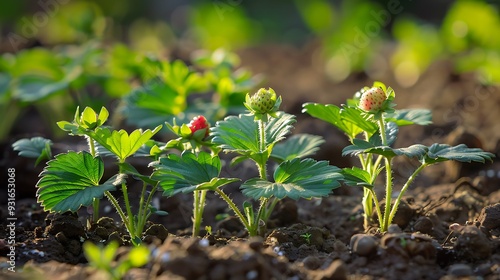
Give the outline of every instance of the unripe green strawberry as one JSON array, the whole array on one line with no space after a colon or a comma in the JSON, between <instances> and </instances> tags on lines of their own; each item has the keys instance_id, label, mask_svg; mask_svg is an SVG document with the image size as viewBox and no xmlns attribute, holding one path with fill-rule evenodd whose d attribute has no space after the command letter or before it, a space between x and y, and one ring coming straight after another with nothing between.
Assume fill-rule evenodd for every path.
<instances>
[{"instance_id":1,"label":"unripe green strawberry","mask_svg":"<svg viewBox=\"0 0 500 280\"><path fill-rule=\"evenodd\" d=\"M209 129L210 125L204 116L200 115L195 117L194 117L188 125L192 133L193 134L198 131L204 129L205 131L204 137L207 137L209 134Z\"/></svg>"},{"instance_id":2,"label":"unripe green strawberry","mask_svg":"<svg viewBox=\"0 0 500 280\"><path fill-rule=\"evenodd\" d=\"M256 114L260 114L273 113L276 102L276 94L273 89L270 88L267 90L261 87L254 95L250 97L247 96L246 103L247 108L252 111Z\"/></svg>"},{"instance_id":3,"label":"unripe green strawberry","mask_svg":"<svg viewBox=\"0 0 500 280\"><path fill-rule=\"evenodd\" d=\"M386 99L386 95L382 88L376 87L372 87L363 93L360 99L359 105L358 107L363 110L367 112L376 112L381 109Z\"/></svg>"}]
</instances>

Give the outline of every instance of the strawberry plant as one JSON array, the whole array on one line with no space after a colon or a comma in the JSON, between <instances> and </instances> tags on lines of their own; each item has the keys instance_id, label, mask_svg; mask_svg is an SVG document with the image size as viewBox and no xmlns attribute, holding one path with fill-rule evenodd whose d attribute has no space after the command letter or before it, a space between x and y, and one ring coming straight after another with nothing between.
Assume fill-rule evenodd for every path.
<instances>
[{"instance_id":1,"label":"strawberry plant","mask_svg":"<svg viewBox=\"0 0 500 280\"><path fill-rule=\"evenodd\" d=\"M339 168L330 165L325 161L317 161L306 157L314 153L322 142L317 136L305 135L297 135L281 143L291 131L295 116L278 111L282 99L271 89L260 89L257 93L251 96L247 94L245 105L249 110L248 114L227 117L223 120L219 121L210 130L209 141L195 143L190 138L191 131L187 125L179 126L167 125L181 137L169 143L164 147L176 147L183 150L182 155L172 154L162 156L152 164L154 171L151 178L158 181L166 196L181 193L195 192L193 234L197 233L201 221L199 215L204 205L204 195L197 197L196 192L214 191L224 200L239 219L251 236L263 234L268 220L278 201L286 197L294 199L327 196L335 188L339 187L342 176ZM237 153L232 163L237 164L244 160L253 160L259 172L259 177L246 180L240 187L243 194L259 202L259 209L254 209L252 203L246 201L240 209L221 188L225 185L239 181L241 179L220 177L222 163L218 155L219 151ZM270 179L268 173L268 164L271 159L279 163ZM203 147L210 151L202 151Z\"/></svg>"},{"instance_id":2,"label":"strawberry plant","mask_svg":"<svg viewBox=\"0 0 500 280\"><path fill-rule=\"evenodd\" d=\"M348 101L340 107L315 103L306 103L303 110L312 116L328 122L345 133L352 145L344 148L343 155L353 155L359 158L361 168L357 167L343 169L344 179L348 185L364 187L363 204L365 229L374 222L372 218L375 210L381 232L385 232L391 224L403 196L417 176L426 167L441 162L452 160L463 162L484 162L493 158L493 154L477 148L469 148L462 144L455 146L443 144L435 144L428 146L417 144L403 148L396 148L392 147L396 139L399 127L412 124L425 125L431 123L431 111L423 109L414 109L394 110L395 91L379 82L375 82L372 87L366 87L356 93L355 98ZM392 199L394 195L392 175L393 159L398 156L404 156L410 158L415 158L421 163L409 177L402 187L393 204ZM385 206L383 210L380 201L374 191L377 177L385 169Z\"/></svg>"},{"instance_id":3,"label":"strawberry plant","mask_svg":"<svg viewBox=\"0 0 500 280\"><path fill-rule=\"evenodd\" d=\"M183 61L177 60L173 62L158 60L148 69L152 79L144 81L141 86L134 89L122 99L121 111L128 123L141 127L152 128L165 122L171 122L174 117L181 122L185 122L198 115L203 115L209 120L218 120L229 114L240 114L244 109L242 104L245 94L260 82L260 78L252 76L251 72L241 68L238 69L239 59L235 54L220 49L213 52L199 51L194 54L192 60L193 65L189 65Z\"/></svg>"},{"instance_id":4,"label":"strawberry plant","mask_svg":"<svg viewBox=\"0 0 500 280\"><path fill-rule=\"evenodd\" d=\"M147 247L143 246L138 246L130 249L126 257L116 260L118 253L119 244L115 241L103 246L96 245L91 242L85 242L83 245L83 251L85 256L89 262L90 266L100 271L105 275L108 276L105 278L114 280L123 279L130 269L143 266L149 262L151 253Z\"/></svg>"},{"instance_id":5,"label":"strawberry plant","mask_svg":"<svg viewBox=\"0 0 500 280\"><path fill-rule=\"evenodd\" d=\"M105 196L118 213L129 234L133 244L138 245L146 222L153 213L165 214L153 207L151 203L156 191L156 183L147 176L142 175L130 164L125 160L134 155L138 155L140 151L161 128L161 125L152 130L145 130L137 129L129 133L124 130L115 130L103 125L109 116L107 109L103 107L98 114L90 107L86 107L81 114L77 107L73 122L61 121L56 124L70 135L85 137L89 146L88 151L72 151L56 155L54 159L48 161L47 165L40 175L40 179L37 184L37 197L44 209L51 212L75 212L82 206L89 207L93 215L93 221L96 222L99 217L99 201ZM20 155L37 157L37 162L50 155L50 141L42 138L21 139L13 145L15 150L19 151ZM127 183L127 175L139 179L143 185L136 213L133 213ZM104 174L104 156L113 156L119 168L119 172L103 182L101 181ZM120 186L124 202L121 204L112 192L116 190Z\"/></svg>"}]
</instances>

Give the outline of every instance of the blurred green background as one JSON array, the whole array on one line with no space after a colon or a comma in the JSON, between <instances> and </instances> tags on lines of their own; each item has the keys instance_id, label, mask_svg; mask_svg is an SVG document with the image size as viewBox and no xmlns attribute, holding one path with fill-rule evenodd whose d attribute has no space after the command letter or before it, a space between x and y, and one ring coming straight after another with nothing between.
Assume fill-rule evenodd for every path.
<instances>
[{"instance_id":1,"label":"blurred green background","mask_svg":"<svg viewBox=\"0 0 500 280\"><path fill-rule=\"evenodd\" d=\"M391 61L392 67L402 73L402 79L411 84L432 61L444 57L454 57L458 71L478 71L484 83L497 83L500 79L499 54L500 46L498 6L498 0L482 1L467 0L457 1L414 1L396 0L363 1L359 0L341 1L316 0L310 1L255 1L233 0L194 1L168 0L126 1L36 0L1 1L0 8L1 52L14 52L26 47L81 43L94 39L109 43L124 42L135 50L163 54L176 48L205 49L215 49L221 47L231 50L252 46L277 43L302 47L313 41L319 41L324 54L327 68L334 80L341 80L351 73L366 69L387 42L395 44Z\"/></svg>"},{"instance_id":2,"label":"blurred green background","mask_svg":"<svg viewBox=\"0 0 500 280\"><path fill-rule=\"evenodd\" d=\"M495 85L500 83L500 31L499 1L460 0L456 1L408 0L369 1L359 0L264 1L236 0L195 1L167 0L126 1L41 0L0 1L0 110L3 120L0 126L0 139L5 138L22 109L34 104L47 123L55 124L58 120L67 119L75 104L90 104L95 107L123 98L128 109L135 114L128 119L147 119L147 123L132 123L138 125L152 125L163 120L154 115L143 115L156 110L158 115L179 113L156 107L159 99L142 100L134 89L147 84L158 75L175 81L167 88L155 88L153 93L176 105L181 111L186 108L187 102L178 98L179 92L208 91L208 87L196 82L200 78L191 73L190 63L216 70L204 78L221 97L218 101L226 109L219 117L232 110L231 104L241 101L241 94L260 83L248 73L235 72L239 66L238 58L221 51L194 62L188 61L194 51L202 49L213 51L221 48L235 52L265 46L284 45L299 49L314 48L322 71L334 83L341 82L354 75L364 74L376 80L374 73L383 68L390 69L401 87L412 87L433 62L444 60L450 61L453 73L473 73L482 85ZM179 58L184 62L168 65L162 61L172 61ZM172 77L171 71L182 73L182 77ZM175 92L168 96L163 92Z\"/></svg>"}]
</instances>

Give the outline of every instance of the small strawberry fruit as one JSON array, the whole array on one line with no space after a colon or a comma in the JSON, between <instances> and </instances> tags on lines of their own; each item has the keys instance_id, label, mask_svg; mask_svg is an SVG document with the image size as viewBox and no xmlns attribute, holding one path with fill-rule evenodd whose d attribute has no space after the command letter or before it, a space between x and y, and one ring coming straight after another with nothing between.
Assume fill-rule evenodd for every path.
<instances>
[{"instance_id":1,"label":"small strawberry fruit","mask_svg":"<svg viewBox=\"0 0 500 280\"><path fill-rule=\"evenodd\" d=\"M275 91L271 88L267 89L261 88L252 96L247 93L246 99L244 105L251 113L255 115L256 119L262 119L267 120L267 116L268 114L276 118L276 113L281 103L281 97L277 97Z\"/></svg>"},{"instance_id":2,"label":"small strawberry fruit","mask_svg":"<svg viewBox=\"0 0 500 280\"><path fill-rule=\"evenodd\" d=\"M205 130L204 136L202 137L207 137L209 134L209 129L210 125L204 116L200 115L195 117L194 117L188 125L188 126L190 129L192 134L194 134L198 131L201 130Z\"/></svg>"},{"instance_id":3,"label":"small strawberry fruit","mask_svg":"<svg viewBox=\"0 0 500 280\"><path fill-rule=\"evenodd\" d=\"M382 88L376 87L372 87L363 93L360 99L359 105L358 107L363 110L367 112L371 112L371 113L379 111L382 107L386 99L386 95Z\"/></svg>"}]
</instances>

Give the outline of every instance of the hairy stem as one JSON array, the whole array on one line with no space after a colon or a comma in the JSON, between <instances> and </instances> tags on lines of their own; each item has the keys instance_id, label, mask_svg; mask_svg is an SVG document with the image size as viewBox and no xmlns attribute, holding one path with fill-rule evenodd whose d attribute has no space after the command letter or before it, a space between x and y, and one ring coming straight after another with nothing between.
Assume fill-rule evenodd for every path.
<instances>
[{"instance_id":1,"label":"hairy stem","mask_svg":"<svg viewBox=\"0 0 500 280\"><path fill-rule=\"evenodd\" d=\"M131 230L127 221L127 217L120 206L116 198L108 191L107 191L104 193L106 197L107 197L111 204L112 204L122 220L122 221L126 227L129 233L129 234L133 235L133 231L132 233Z\"/></svg>"},{"instance_id":2,"label":"hairy stem","mask_svg":"<svg viewBox=\"0 0 500 280\"><path fill-rule=\"evenodd\" d=\"M93 213L92 218L95 223L98 221L99 217L100 199L98 198L93 198ZM92 156L92 157L96 157L96 150L95 146L94 141L91 137L87 136L86 137L89 147L89 151Z\"/></svg>"},{"instance_id":3,"label":"hairy stem","mask_svg":"<svg viewBox=\"0 0 500 280\"><path fill-rule=\"evenodd\" d=\"M415 179L420 172L426 167L429 165L427 164L422 164L414 171L402 188L398 196L395 201L389 216L389 223L391 222L395 215L397 211L400 202L403 196L411 184Z\"/></svg>"},{"instance_id":4,"label":"hairy stem","mask_svg":"<svg viewBox=\"0 0 500 280\"><path fill-rule=\"evenodd\" d=\"M389 224L389 218L391 209L392 189L392 176L391 159L387 157L384 157L385 161L386 177L386 185L385 206L384 215L383 219L380 224L382 233L383 232L387 231ZM387 141L385 127L385 122L382 116L378 122L379 126L382 143L383 147L387 145Z\"/></svg>"},{"instance_id":5,"label":"hairy stem","mask_svg":"<svg viewBox=\"0 0 500 280\"><path fill-rule=\"evenodd\" d=\"M215 192L220 195L223 200L224 200L240 220L248 231L251 236L257 234L252 232L251 231L251 227L249 223L246 219L245 217L236 205L229 197L228 195L218 188L217 189L216 187Z\"/></svg>"},{"instance_id":6,"label":"hairy stem","mask_svg":"<svg viewBox=\"0 0 500 280\"><path fill-rule=\"evenodd\" d=\"M200 191L196 190L198 191L194 191L194 200L193 221L193 229L192 236L195 237L199 235L199 233L202 221L202 217L204 210L205 203L207 191L203 190Z\"/></svg>"},{"instance_id":7,"label":"hairy stem","mask_svg":"<svg viewBox=\"0 0 500 280\"><path fill-rule=\"evenodd\" d=\"M372 198L373 196L373 202L374 202L377 215L380 224L383 222L381 222L383 219L383 215L382 215L380 206L379 201L375 192L372 188L371 190L369 190L371 193Z\"/></svg>"},{"instance_id":8,"label":"hairy stem","mask_svg":"<svg viewBox=\"0 0 500 280\"><path fill-rule=\"evenodd\" d=\"M371 218L373 211L373 201L372 203L373 198L372 193L368 188L364 188L364 192L362 202L364 213L364 226L365 230L368 229L371 222Z\"/></svg>"},{"instance_id":9,"label":"hairy stem","mask_svg":"<svg viewBox=\"0 0 500 280\"><path fill-rule=\"evenodd\" d=\"M275 197L271 197L266 203L265 208L260 218L262 220L267 223L276 205L279 201L280 200Z\"/></svg>"},{"instance_id":10,"label":"hairy stem","mask_svg":"<svg viewBox=\"0 0 500 280\"><path fill-rule=\"evenodd\" d=\"M258 119L257 124L258 122L259 140L259 149L261 153L264 153L266 149L266 140L265 125L264 121ZM267 180L267 169L266 167L267 159L264 159L260 161L256 161L257 167L258 167L259 175L261 179Z\"/></svg>"},{"instance_id":11,"label":"hairy stem","mask_svg":"<svg viewBox=\"0 0 500 280\"><path fill-rule=\"evenodd\" d=\"M121 185L124 200L125 204L125 208L128 216L127 222L134 236L131 236L132 240L135 236L134 216L133 216L130 204L126 182L123 182ZM124 173L122 169L122 165L120 165L119 171L120 173ZM121 162L119 163L124 163L122 162Z\"/></svg>"}]
</instances>

